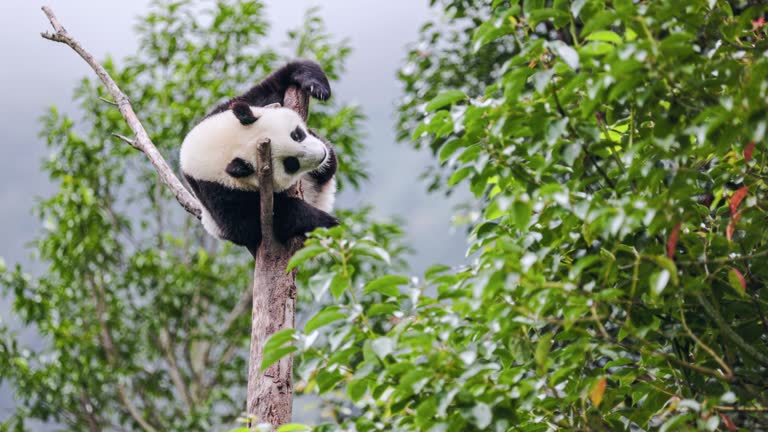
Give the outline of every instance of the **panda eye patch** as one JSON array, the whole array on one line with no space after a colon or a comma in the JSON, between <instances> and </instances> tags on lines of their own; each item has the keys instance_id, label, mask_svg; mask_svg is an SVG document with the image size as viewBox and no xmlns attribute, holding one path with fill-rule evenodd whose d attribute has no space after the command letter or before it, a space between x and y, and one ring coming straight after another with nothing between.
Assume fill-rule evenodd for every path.
<instances>
[{"instance_id":1,"label":"panda eye patch","mask_svg":"<svg viewBox=\"0 0 768 432\"><path fill-rule=\"evenodd\" d=\"M306 133L300 128L302 127L297 126L291 133L290 135L293 140L297 142L301 142L302 141L306 138Z\"/></svg>"},{"instance_id":2,"label":"panda eye patch","mask_svg":"<svg viewBox=\"0 0 768 432\"><path fill-rule=\"evenodd\" d=\"M283 165L285 170L288 174L292 174L298 171L300 167L300 163L298 159L295 157L288 157L283 160Z\"/></svg>"}]
</instances>

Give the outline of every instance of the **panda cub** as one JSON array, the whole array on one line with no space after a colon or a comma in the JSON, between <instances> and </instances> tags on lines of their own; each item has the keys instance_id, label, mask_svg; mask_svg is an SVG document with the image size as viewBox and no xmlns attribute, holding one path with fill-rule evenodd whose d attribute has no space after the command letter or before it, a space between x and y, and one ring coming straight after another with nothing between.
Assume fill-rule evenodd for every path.
<instances>
[{"instance_id":1,"label":"panda cub","mask_svg":"<svg viewBox=\"0 0 768 432\"><path fill-rule=\"evenodd\" d=\"M207 232L214 236L247 247L254 255L261 240L260 206L259 185L256 171L257 143L267 137L271 143L274 192L274 228L276 237L283 242L321 227L332 227L338 225L338 221L328 213L332 210L336 188L335 179L337 161L333 146L312 132L297 113L280 105L288 86L298 86L320 100L329 99L331 92L327 77L319 65L310 61L294 61L273 73L244 94L219 105L188 133L181 146L180 155L181 171L195 195L203 206L202 223ZM305 199L290 197L284 191L301 180Z\"/></svg>"}]
</instances>

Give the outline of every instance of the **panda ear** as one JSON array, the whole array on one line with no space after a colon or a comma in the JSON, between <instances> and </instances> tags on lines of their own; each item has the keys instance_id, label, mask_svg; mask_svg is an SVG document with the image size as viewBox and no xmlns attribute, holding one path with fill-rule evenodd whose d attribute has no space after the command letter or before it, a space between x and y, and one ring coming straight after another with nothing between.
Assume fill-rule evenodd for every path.
<instances>
[{"instance_id":1,"label":"panda ear","mask_svg":"<svg viewBox=\"0 0 768 432\"><path fill-rule=\"evenodd\" d=\"M235 158L228 164L225 170L227 174L235 178L240 178L249 176L255 172L253 165L246 161L240 158Z\"/></svg>"},{"instance_id":2,"label":"panda ear","mask_svg":"<svg viewBox=\"0 0 768 432\"><path fill-rule=\"evenodd\" d=\"M258 118L254 116L250 106L245 102L239 101L231 103L230 107L235 115L242 125L250 125L258 120Z\"/></svg>"},{"instance_id":3,"label":"panda ear","mask_svg":"<svg viewBox=\"0 0 768 432\"><path fill-rule=\"evenodd\" d=\"M267 109L276 108L280 108L282 107L281 103L277 102L264 106L263 108Z\"/></svg>"}]
</instances>

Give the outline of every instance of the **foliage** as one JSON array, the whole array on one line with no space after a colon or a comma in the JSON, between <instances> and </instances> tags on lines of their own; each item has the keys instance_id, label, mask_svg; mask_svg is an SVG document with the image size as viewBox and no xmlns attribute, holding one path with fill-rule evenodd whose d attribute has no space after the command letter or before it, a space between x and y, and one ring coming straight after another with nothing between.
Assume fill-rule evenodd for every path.
<instances>
[{"instance_id":1,"label":"foliage","mask_svg":"<svg viewBox=\"0 0 768 432\"><path fill-rule=\"evenodd\" d=\"M99 83L85 78L76 91L82 119L76 121L52 108L43 120L43 135L52 153L42 168L59 187L55 195L40 201L36 211L46 228L33 245L45 270L36 278L19 268L0 268L0 284L13 300L13 313L23 325L33 328L43 339L37 346L25 344L13 329L0 327L0 380L13 391L19 407L11 419L0 419L0 430L26 430L30 419L56 423L66 430L211 430L235 420L244 408L250 314L248 298L253 263L248 255L202 233L198 222L181 211L141 154L113 137L112 133L130 134L116 108L98 98L109 98ZM269 27L261 1L156 1L137 25L139 48L137 54L120 62L106 61L106 67L131 100L153 140L170 163L175 166L180 138L217 103L241 92L289 58L263 45ZM342 186L358 187L366 175L360 160L360 109L336 104L313 105L312 126L335 143L343 163L339 176ZM309 12L304 27L290 32L288 42L303 56L318 59L338 80L349 52L346 42L336 42L327 32L315 11ZM388 230L387 225L373 224L373 229Z\"/></svg>"},{"instance_id":2,"label":"foliage","mask_svg":"<svg viewBox=\"0 0 768 432\"><path fill-rule=\"evenodd\" d=\"M431 171L433 188L449 192L458 183L468 184L475 197L468 215L470 264L463 268L431 267L420 280L372 268L359 280L355 260L374 262L387 259L368 243L349 242L339 230L316 234L296 263L322 253L333 260L334 277L327 283L339 302L320 310L295 337L302 356L299 373L303 387L329 397L333 421L318 430L419 430L442 431L503 430L754 430L768 428L768 255L766 251L766 135L768 100L768 48L763 2L711 0L613 0L431 1L447 18L426 24L400 75L405 88L399 124L401 138L431 149L440 165Z\"/></svg>"}]
</instances>

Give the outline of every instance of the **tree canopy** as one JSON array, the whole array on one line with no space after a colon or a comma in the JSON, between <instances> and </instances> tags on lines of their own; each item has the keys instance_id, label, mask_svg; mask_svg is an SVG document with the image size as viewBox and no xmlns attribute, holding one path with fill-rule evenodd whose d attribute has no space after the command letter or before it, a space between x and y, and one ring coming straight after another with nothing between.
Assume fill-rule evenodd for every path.
<instances>
[{"instance_id":1,"label":"tree canopy","mask_svg":"<svg viewBox=\"0 0 768 432\"><path fill-rule=\"evenodd\" d=\"M437 162L429 172L432 189L449 192L459 184L467 184L475 197L459 219L467 223L470 264L462 268L431 267L420 279L365 273L363 282L341 276L351 301L342 313L333 305L314 322L336 321L320 330L328 344L305 352L303 362L316 361L314 383L321 392L342 382L354 407L344 425L357 430L736 430L768 427L768 337L764 167L768 75L765 5L743 1L474 1L432 1L446 18L425 24L399 75L404 85L398 129L402 140L431 149ZM317 237L308 248L329 249L343 274L359 275L344 247Z\"/></svg>"}]
</instances>

